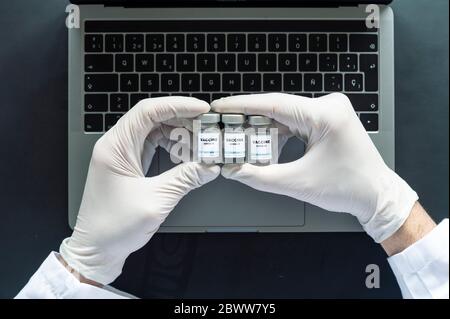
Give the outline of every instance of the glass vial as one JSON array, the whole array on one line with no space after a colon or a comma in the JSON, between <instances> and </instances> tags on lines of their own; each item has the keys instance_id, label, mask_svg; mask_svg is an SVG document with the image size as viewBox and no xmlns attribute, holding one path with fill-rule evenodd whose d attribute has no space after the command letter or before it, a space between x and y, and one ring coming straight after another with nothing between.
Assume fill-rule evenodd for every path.
<instances>
[{"instance_id":1,"label":"glass vial","mask_svg":"<svg viewBox=\"0 0 450 319\"><path fill-rule=\"evenodd\" d=\"M223 151L224 159L224 164L231 163L244 163L246 156L246 135L243 127L245 120L245 115L241 114L222 114L222 122L224 125Z\"/></svg>"},{"instance_id":2,"label":"glass vial","mask_svg":"<svg viewBox=\"0 0 450 319\"><path fill-rule=\"evenodd\" d=\"M272 138L270 129L272 125L272 121L270 118L263 116L256 115L248 117L248 122L249 126L248 133L249 137L248 148L248 162L255 165L269 165L272 161L273 156L272 147Z\"/></svg>"},{"instance_id":3,"label":"glass vial","mask_svg":"<svg viewBox=\"0 0 450 319\"><path fill-rule=\"evenodd\" d=\"M200 127L197 133L197 150L196 154L198 163L199 162L210 164L215 163L222 163L221 130L219 126L220 118L220 114L209 112L211 113L206 113L199 116L195 119L199 122Z\"/></svg>"}]
</instances>

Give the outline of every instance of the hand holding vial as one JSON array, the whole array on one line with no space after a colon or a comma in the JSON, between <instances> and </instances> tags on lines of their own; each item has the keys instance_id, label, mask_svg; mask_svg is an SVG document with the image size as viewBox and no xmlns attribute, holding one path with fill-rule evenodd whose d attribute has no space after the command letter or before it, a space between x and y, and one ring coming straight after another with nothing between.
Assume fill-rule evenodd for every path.
<instances>
[{"instance_id":1,"label":"hand holding vial","mask_svg":"<svg viewBox=\"0 0 450 319\"><path fill-rule=\"evenodd\" d=\"M318 98L311 98L279 93L232 96L213 101L211 105L212 111L222 113L240 113L250 115L258 114L269 118L289 128L288 135L296 136L305 142L306 148L304 156L292 162L262 166L245 163L241 165L223 165L221 174L227 178L236 180L258 190L285 195L307 202L327 210L337 212L346 212L356 216L368 234L377 242L381 242L392 235L403 225L418 197L408 184L386 165L368 134L365 130L347 97L342 94L332 94Z\"/></svg>"}]
</instances>

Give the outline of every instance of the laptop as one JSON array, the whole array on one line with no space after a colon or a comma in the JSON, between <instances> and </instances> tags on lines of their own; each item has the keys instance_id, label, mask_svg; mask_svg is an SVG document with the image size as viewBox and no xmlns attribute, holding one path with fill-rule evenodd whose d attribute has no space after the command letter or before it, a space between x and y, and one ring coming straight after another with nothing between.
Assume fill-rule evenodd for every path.
<instances>
[{"instance_id":1,"label":"laptop","mask_svg":"<svg viewBox=\"0 0 450 319\"><path fill-rule=\"evenodd\" d=\"M206 0L166 0L162 1L142 0L72 0L73 4L79 5L80 27L69 29L69 50L68 203L69 225L74 228L94 143L131 107L141 99L171 95L193 96L209 102L224 96L278 91L312 97L318 97L331 92L342 92L347 94L366 129L388 165L394 169L394 62L393 15L389 0L372 0L379 8L378 29L367 24L369 1L357 0L332 1ZM190 193L183 199L161 226L159 232L322 232L361 231L361 227L355 218L347 214L332 214L312 205L284 196L260 192L234 181L226 180L220 176L216 180ZM290 139L280 155L280 162L292 161L303 154L304 145L296 139ZM152 175L162 172L173 166L167 153L159 149L149 170Z\"/></svg>"}]
</instances>

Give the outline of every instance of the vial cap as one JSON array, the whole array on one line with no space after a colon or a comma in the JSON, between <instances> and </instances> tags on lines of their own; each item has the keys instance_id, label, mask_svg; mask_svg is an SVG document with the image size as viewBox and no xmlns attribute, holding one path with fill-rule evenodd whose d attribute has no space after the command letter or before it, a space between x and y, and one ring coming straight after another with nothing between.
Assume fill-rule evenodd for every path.
<instances>
[{"instance_id":1,"label":"vial cap","mask_svg":"<svg viewBox=\"0 0 450 319\"><path fill-rule=\"evenodd\" d=\"M219 113L209 112L210 113L206 113L199 115L196 119L200 121L201 121L201 123L211 124L212 123L216 123L220 122L220 115Z\"/></svg>"},{"instance_id":2,"label":"vial cap","mask_svg":"<svg viewBox=\"0 0 450 319\"><path fill-rule=\"evenodd\" d=\"M245 121L245 115L241 114L222 114L222 122L226 124L243 124Z\"/></svg>"},{"instance_id":3,"label":"vial cap","mask_svg":"<svg viewBox=\"0 0 450 319\"><path fill-rule=\"evenodd\" d=\"M253 115L248 117L248 123L251 125L268 125L272 123L272 119L269 118L264 116L257 115Z\"/></svg>"}]
</instances>

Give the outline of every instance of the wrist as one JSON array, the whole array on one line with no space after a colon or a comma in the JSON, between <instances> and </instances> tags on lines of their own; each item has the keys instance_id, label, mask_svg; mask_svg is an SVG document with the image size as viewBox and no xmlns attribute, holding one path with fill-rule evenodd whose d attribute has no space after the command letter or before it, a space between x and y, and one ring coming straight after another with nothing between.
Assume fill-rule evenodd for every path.
<instances>
[{"instance_id":1,"label":"wrist","mask_svg":"<svg viewBox=\"0 0 450 319\"><path fill-rule=\"evenodd\" d=\"M430 233L436 226L436 224L422 207L419 202L416 202L413 207L408 217L400 228L392 235L380 243L389 256L397 254L401 252Z\"/></svg>"},{"instance_id":2,"label":"wrist","mask_svg":"<svg viewBox=\"0 0 450 319\"><path fill-rule=\"evenodd\" d=\"M101 288L103 287L103 285L95 281L89 279L85 277L75 269L70 266L64 259L60 254L56 254L56 256L59 262L65 267L67 271L73 275L80 283L84 283L87 284Z\"/></svg>"},{"instance_id":3,"label":"wrist","mask_svg":"<svg viewBox=\"0 0 450 319\"><path fill-rule=\"evenodd\" d=\"M405 222L418 198L417 193L400 177L394 171L389 170L387 174L382 174L379 179L376 188L378 190L374 199L375 206L373 208L373 214L369 220L365 221L360 221L365 231L379 244L394 234Z\"/></svg>"}]
</instances>

